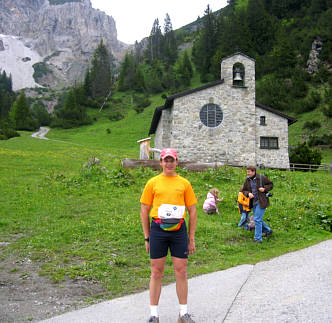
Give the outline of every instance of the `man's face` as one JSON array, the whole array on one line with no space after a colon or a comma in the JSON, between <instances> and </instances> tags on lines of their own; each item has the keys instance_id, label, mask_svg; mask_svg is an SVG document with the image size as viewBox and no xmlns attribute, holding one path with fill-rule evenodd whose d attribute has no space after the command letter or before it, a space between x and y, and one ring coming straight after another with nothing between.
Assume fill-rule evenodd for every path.
<instances>
[{"instance_id":1,"label":"man's face","mask_svg":"<svg viewBox=\"0 0 332 323\"><path fill-rule=\"evenodd\" d=\"M255 175L255 171L251 170L246 170L248 178L249 177L253 177Z\"/></svg>"},{"instance_id":2,"label":"man's face","mask_svg":"<svg viewBox=\"0 0 332 323\"><path fill-rule=\"evenodd\" d=\"M167 157L160 161L160 165L162 166L163 172L166 176L171 176L175 174L175 170L177 165L178 165L178 161L172 157L171 156L167 156Z\"/></svg>"}]
</instances>

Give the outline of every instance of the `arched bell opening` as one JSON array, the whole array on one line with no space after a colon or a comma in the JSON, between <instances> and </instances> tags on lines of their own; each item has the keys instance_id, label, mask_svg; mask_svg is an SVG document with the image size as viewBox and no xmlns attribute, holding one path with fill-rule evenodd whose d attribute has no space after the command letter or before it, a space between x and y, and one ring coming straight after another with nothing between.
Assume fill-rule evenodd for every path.
<instances>
[{"instance_id":1,"label":"arched bell opening","mask_svg":"<svg viewBox=\"0 0 332 323\"><path fill-rule=\"evenodd\" d=\"M233 85L236 86L243 86L245 85L244 80L245 74L245 70L243 64L239 63L237 63L233 65Z\"/></svg>"}]
</instances>

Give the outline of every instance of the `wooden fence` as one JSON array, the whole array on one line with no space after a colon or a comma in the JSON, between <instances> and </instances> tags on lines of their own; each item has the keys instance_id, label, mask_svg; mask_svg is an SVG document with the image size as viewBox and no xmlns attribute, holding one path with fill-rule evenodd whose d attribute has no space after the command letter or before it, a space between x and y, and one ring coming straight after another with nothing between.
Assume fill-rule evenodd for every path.
<instances>
[{"instance_id":1,"label":"wooden fence","mask_svg":"<svg viewBox=\"0 0 332 323\"><path fill-rule=\"evenodd\" d=\"M304 171L302 170L311 171L322 171L329 172L329 168L328 164L315 165L309 164L304 164L290 163L290 170L293 171Z\"/></svg>"}]
</instances>

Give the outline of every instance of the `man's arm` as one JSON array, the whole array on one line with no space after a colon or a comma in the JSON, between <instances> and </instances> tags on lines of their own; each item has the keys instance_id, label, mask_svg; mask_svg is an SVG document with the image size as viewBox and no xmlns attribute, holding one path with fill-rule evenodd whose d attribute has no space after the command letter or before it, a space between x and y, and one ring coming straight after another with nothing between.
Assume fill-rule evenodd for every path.
<instances>
[{"instance_id":1,"label":"man's arm","mask_svg":"<svg viewBox=\"0 0 332 323\"><path fill-rule=\"evenodd\" d=\"M269 180L266 176L261 175L259 176L262 176L263 182L263 187L260 187L258 190L261 192L267 192L273 189L273 182Z\"/></svg>"},{"instance_id":2,"label":"man's arm","mask_svg":"<svg viewBox=\"0 0 332 323\"><path fill-rule=\"evenodd\" d=\"M141 209L140 213L143 231L144 233L144 238L149 238L150 234L150 228L149 213L151 206L143 203L141 203ZM149 253L149 242L145 240L145 244L147 252Z\"/></svg>"},{"instance_id":3,"label":"man's arm","mask_svg":"<svg viewBox=\"0 0 332 323\"><path fill-rule=\"evenodd\" d=\"M191 205L193 206L188 207L189 219L189 229L188 238L189 242L188 249L189 254L191 254L195 252L196 251L195 244L195 236L197 220L197 214L196 205Z\"/></svg>"}]
</instances>

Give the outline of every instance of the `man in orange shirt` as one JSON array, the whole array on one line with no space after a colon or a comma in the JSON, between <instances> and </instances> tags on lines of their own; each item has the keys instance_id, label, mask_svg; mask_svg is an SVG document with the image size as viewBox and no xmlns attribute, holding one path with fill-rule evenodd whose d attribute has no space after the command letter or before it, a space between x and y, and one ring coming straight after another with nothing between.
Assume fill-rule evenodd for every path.
<instances>
[{"instance_id":1,"label":"man in orange shirt","mask_svg":"<svg viewBox=\"0 0 332 323\"><path fill-rule=\"evenodd\" d=\"M189 181L175 173L178 164L177 153L175 149L167 148L162 150L160 157L160 164L162 168L162 173L150 179L147 183L145 187L140 200L141 204L141 218L145 241L146 252L150 254L151 269L150 288L150 305L151 315L148 322L159 323L158 306L162 285L162 278L169 248L170 249L176 280L176 289L180 306L180 310L178 322L185 323L194 323L187 309L188 284L187 277L187 269L188 254L195 253L195 236L197 216L196 208L197 200L191 185ZM189 214L189 228L188 233L185 220L186 212L186 207ZM152 220L150 224L149 213Z\"/></svg>"}]
</instances>

